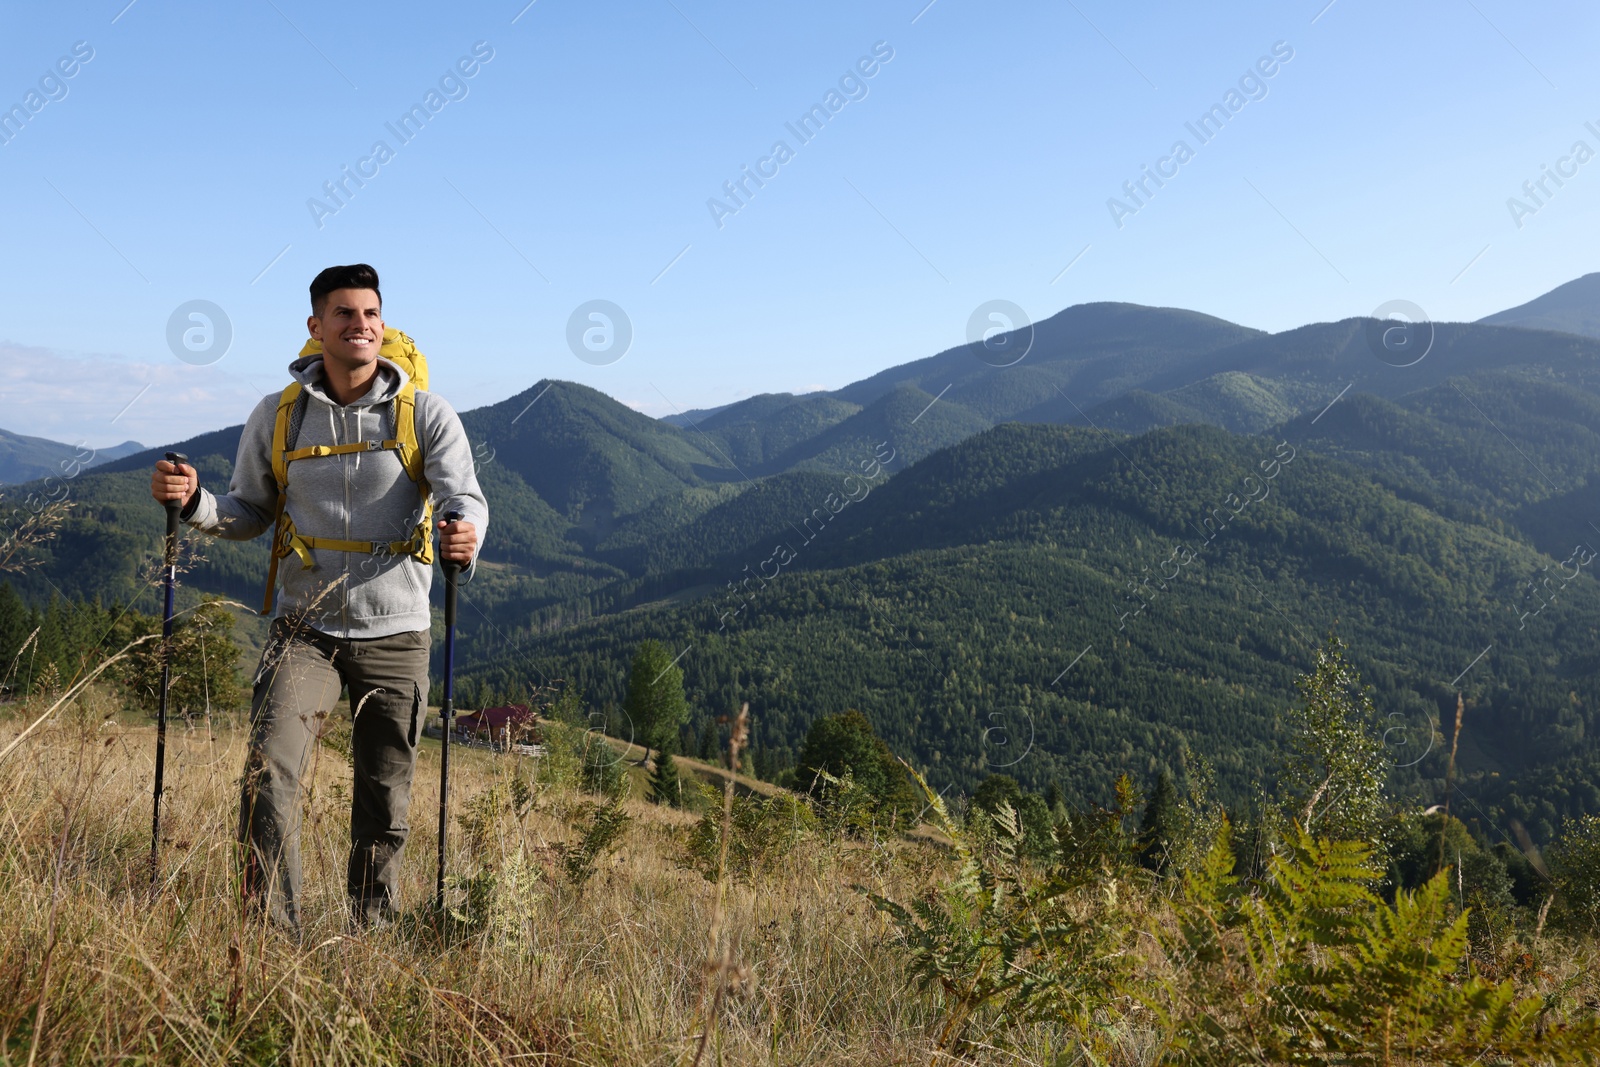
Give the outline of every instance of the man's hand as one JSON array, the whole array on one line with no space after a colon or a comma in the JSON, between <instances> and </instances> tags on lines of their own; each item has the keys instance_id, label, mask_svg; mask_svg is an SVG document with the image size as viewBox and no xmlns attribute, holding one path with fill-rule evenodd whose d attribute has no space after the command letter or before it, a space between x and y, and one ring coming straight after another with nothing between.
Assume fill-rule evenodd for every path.
<instances>
[{"instance_id":1,"label":"man's hand","mask_svg":"<svg viewBox=\"0 0 1600 1067\"><path fill-rule=\"evenodd\" d=\"M478 535L474 525L464 520L449 522L441 520L437 525L440 532L440 559L459 564L464 567L471 563L477 549Z\"/></svg>"},{"instance_id":2,"label":"man's hand","mask_svg":"<svg viewBox=\"0 0 1600 1067\"><path fill-rule=\"evenodd\" d=\"M164 505L171 500L176 500L187 506L198 489L198 474L194 467L184 464L175 464L164 459L157 462L151 478L151 492L155 500Z\"/></svg>"}]
</instances>

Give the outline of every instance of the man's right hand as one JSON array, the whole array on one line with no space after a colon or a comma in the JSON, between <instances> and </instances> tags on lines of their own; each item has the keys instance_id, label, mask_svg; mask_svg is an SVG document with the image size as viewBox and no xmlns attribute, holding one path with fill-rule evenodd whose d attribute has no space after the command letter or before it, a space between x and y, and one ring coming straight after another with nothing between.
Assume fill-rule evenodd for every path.
<instances>
[{"instance_id":1,"label":"man's right hand","mask_svg":"<svg viewBox=\"0 0 1600 1067\"><path fill-rule=\"evenodd\" d=\"M176 500L187 506L198 489L198 475L196 469L186 464L175 464L164 459L157 462L151 478L151 492L155 500L164 505L169 501Z\"/></svg>"}]
</instances>

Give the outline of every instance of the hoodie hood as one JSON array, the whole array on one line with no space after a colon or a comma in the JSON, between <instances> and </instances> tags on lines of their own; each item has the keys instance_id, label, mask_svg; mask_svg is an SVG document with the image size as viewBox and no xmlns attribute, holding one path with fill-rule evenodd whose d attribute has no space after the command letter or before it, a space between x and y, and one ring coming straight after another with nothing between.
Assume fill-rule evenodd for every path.
<instances>
[{"instance_id":1,"label":"hoodie hood","mask_svg":"<svg viewBox=\"0 0 1600 1067\"><path fill-rule=\"evenodd\" d=\"M352 406L371 406L391 402L410 379L406 371L396 363L380 355L377 359L377 380L364 396L352 402ZM342 406L328 394L325 383L324 358L320 353L297 358L288 367L291 377L319 399L336 407Z\"/></svg>"}]
</instances>

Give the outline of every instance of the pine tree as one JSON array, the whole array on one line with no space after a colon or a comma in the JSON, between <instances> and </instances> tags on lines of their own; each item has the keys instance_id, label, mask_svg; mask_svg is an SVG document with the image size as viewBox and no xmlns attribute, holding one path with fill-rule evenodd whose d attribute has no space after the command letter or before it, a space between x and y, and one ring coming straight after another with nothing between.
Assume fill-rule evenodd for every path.
<instances>
[{"instance_id":1,"label":"pine tree","mask_svg":"<svg viewBox=\"0 0 1600 1067\"><path fill-rule=\"evenodd\" d=\"M657 804L665 804L675 807L681 807L683 799L681 782L675 760L670 752L662 752L658 757L650 781L651 786L650 800Z\"/></svg>"},{"instance_id":2,"label":"pine tree","mask_svg":"<svg viewBox=\"0 0 1600 1067\"><path fill-rule=\"evenodd\" d=\"M1142 866L1161 874L1168 865L1181 818L1178 808L1178 796L1170 774L1163 768L1144 811L1139 836L1139 859Z\"/></svg>"},{"instance_id":3,"label":"pine tree","mask_svg":"<svg viewBox=\"0 0 1600 1067\"><path fill-rule=\"evenodd\" d=\"M632 724L636 739L646 748L638 766L648 763L651 749L668 747L682 723L686 721L690 710L684 693L683 674L665 647L653 640L646 640L639 646L632 663L623 710Z\"/></svg>"},{"instance_id":4,"label":"pine tree","mask_svg":"<svg viewBox=\"0 0 1600 1067\"><path fill-rule=\"evenodd\" d=\"M1052 817L1056 819L1063 817L1066 811L1066 805L1065 798L1058 783L1052 780L1049 784L1044 795L1045 803L1051 813Z\"/></svg>"},{"instance_id":5,"label":"pine tree","mask_svg":"<svg viewBox=\"0 0 1600 1067\"><path fill-rule=\"evenodd\" d=\"M1022 792L1019 784L1012 776L1001 774L990 774L978 787L971 796L971 803L974 808L983 810L992 814L999 812L1002 807L1008 805L1014 810L1019 808L1022 798Z\"/></svg>"}]
</instances>

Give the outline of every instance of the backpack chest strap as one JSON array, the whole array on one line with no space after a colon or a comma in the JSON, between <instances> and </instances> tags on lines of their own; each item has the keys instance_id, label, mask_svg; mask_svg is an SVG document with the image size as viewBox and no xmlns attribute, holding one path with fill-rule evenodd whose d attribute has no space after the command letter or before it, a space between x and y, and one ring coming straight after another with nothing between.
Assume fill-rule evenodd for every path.
<instances>
[{"instance_id":1,"label":"backpack chest strap","mask_svg":"<svg viewBox=\"0 0 1600 1067\"><path fill-rule=\"evenodd\" d=\"M284 531L282 556L292 552L300 557L304 570L313 567L312 549L389 556L410 556L424 563L432 563L431 509L425 509L428 513L406 541L359 541L301 535L289 523Z\"/></svg>"},{"instance_id":2,"label":"backpack chest strap","mask_svg":"<svg viewBox=\"0 0 1600 1067\"><path fill-rule=\"evenodd\" d=\"M396 439L375 440L337 445L318 445L286 451L283 456L284 465L297 460L330 456L381 451L392 451L401 452L403 461L405 447L404 443Z\"/></svg>"}]
</instances>

